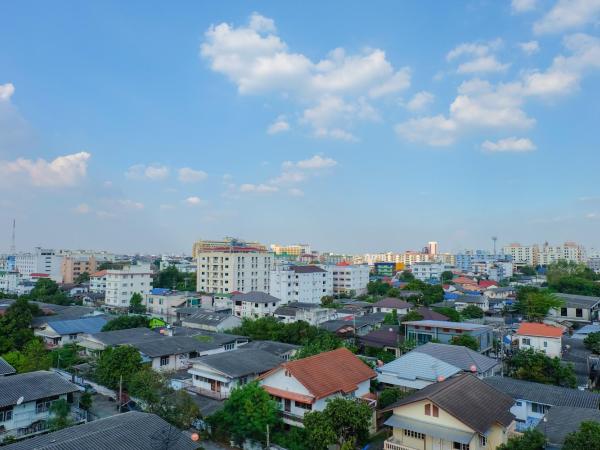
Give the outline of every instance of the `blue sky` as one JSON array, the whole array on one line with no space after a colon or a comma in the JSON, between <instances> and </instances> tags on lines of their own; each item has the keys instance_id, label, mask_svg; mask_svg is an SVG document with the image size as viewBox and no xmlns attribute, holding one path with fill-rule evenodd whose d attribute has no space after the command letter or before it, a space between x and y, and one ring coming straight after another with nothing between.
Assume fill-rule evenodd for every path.
<instances>
[{"instance_id":1,"label":"blue sky","mask_svg":"<svg viewBox=\"0 0 600 450\"><path fill-rule=\"evenodd\" d=\"M596 0L474 0L459 2L418 1L356 2L141 2L14 2L4 5L0 41L0 213L0 248L8 248L11 218L17 218L17 246L22 249L37 245L149 252L189 252L193 239L231 235L268 242L309 242L320 250L355 252L416 249L429 240L439 240L442 251L491 246L490 236L497 235L501 243L575 240L591 247L600 247L600 131L600 2Z\"/></svg>"}]
</instances>

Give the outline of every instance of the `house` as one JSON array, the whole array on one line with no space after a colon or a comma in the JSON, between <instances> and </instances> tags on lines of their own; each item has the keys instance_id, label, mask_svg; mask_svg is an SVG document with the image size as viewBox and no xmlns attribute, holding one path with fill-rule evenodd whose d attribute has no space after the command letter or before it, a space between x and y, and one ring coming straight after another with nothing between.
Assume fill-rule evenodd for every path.
<instances>
[{"instance_id":1,"label":"house","mask_svg":"<svg viewBox=\"0 0 600 450\"><path fill-rule=\"evenodd\" d=\"M244 318L260 318L268 316L272 316L280 302L279 299L267 293L258 291L251 291L247 293L235 293L231 296L234 307L234 315Z\"/></svg>"},{"instance_id":2,"label":"house","mask_svg":"<svg viewBox=\"0 0 600 450\"><path fill-rule=\"evenodd\" d=\"M253 348L242 348L228 352L204 356L191 360L192 367L187 371L193 375L191 390L200 394L216 398L227 398L233 389L252 381L262 374L279 365L283 361L280 357L264 350Z\"/></svg>"},{"instance_id":3,"label":"house","mask_svg":"<svg viewBox=\"0 0 600 450\"><path fill-rule=\"evenodd\" d=\"M375 313L373 314L368 314L363 316L349 315L339 319L332 320L319 324L319 327L336 334L343 339L346 338L351 337L355 334L358 336L364 336L381 326L387 313Z\"/></svg>"},{"instance_id":4,"label":"house","mask_svg":"<svg viewBox=\"0 0 600 450\"><path fill-rule=\"evenodd\" d=\"M176 310L181 322L181 326L202 330L216 332L222 332L230 330L239 326L242 324L241 318L228 313L218 312L213 312L197 308L185 308L186 310L191 309L196 310L190 314L181 314L181 308Z\"/></svg>"},{"instance_id":5,"label":"house","mask_svg":"<svg viewBox=\"0 0 600 450\"><path fill-rule=\"evenodd\" d=\"M593 409L597 411L600 407L600 394L546 384L538 383L506 377L495 376L484 379L488 385L510 396L513 400L511 411L516 417L518 432L535 426L551 408L561 406Z\"/></svg>"},{"instance_id":6,"label":"house","mask_svg":"<svg viewBox=\"0 0 600 450\"><path fill-rule=\"evenodd\" d=\"M460 295L454 301L454 306L457 311L461 311L467 307L472 305L478 307L484 311L484 312L489 310L489 299L484 295Z\"/></svg>"},{"instance_id":7,"label":"house","mask_svg":"<svg viewBox=\"0 0 600 450\"><path fill-rule=\"evenodd\" d=\"M277 402L281 411L284 423L301 427L304 414L308 411L320 411L324 410L329 399L341 396L346 398L369 399L370 380L376 378L376 373L345 347L297 360L282 363L260 377L260 384Z\"/></svg>"},{"instance_id":8,"label":"house","mask_svg":"<svg viewBox=\"0 0 600 450\"><path fill-rule=\"evenodd\" d=\"M446 321L449 321L449 317L444 315L424 306L422 306L415 309L414 311L420 315L423 319L422 320Z\"/></svg>"},{"instance_id":9,"label":"house","mask_svg":"<svg viewBox=\"0 0 600 450\"><path fill-rule=\"evenodd\" d=\"M59 449L114 450L122 450L164 448L171 450L194 450L199 448L200 444L193 441L188 433L176 429L157 415L133 411L99 419L80 425L67 428L8 445L4 449L9 450L55 450Z\"/></svg>"},{"instance_id":10,"label":"house","mask_svg":"<svg viewBox=\"0 0 600 450\"><path fill-rule=\"evenodd\" d=\"M600 332L600 324L589 324L591 325L586 325L577 330L575 330L571 338L583 340L590 334Z\"/></svg>"},{"instance_id":11,"label":"house","mask_svg":"<svg viewBox=\"0 0 600 450\"><path fill-rule=\"evenodd\" d=\"M188 305L192 298L196 298L196 294L185 291L179 291L162 288L153 288L143 296L142 304L146 307L146 311L153 316L160 318L169 324L173 324L177 320L178 316L176 312L178 308Z\"/></svg>"},{"instance_id":12,"label":"house","mask_svg":"<svg viewBox=\"0 0 600 450\"><path fill-rule=\"evenodd\" d=\"M152 369L158 372L169 372L189 368L191 364L190 360L198 356L202 351L207 349L205 343L195 337L183 336L157 336L156 339L132 343L131 345L139 351L142 357L142 362L149 362Z\"/></svg>"},{"instance_id":13,"label":"house","mask_svg":"<svg viewBox=\"0 0 600 450\"><path fill-rule=\"evenodd\" d=\"M493 333L491 327L483 325L465 322L455 322L431 320L423 320L421 321L411 321L402 323L406 328L405 336L410 340L414 340L418 346L434 340L443 343L449 344L455 336L468 335L473 337L479 342L479 353L485 353L491 350L493 342Z\"/></svg>"},{"instance_id":14,"label":"house","mask_svg":"<svg viewBox=\"0 0 600 450\"><path fill-rule=\"evenodd\" d=\"M107 272L106 270L102 270L92 273L90 276L90 284L89 288L90 292L105 294L106 292Z\"/></svg>"},{"instance_id":15,"label":"house","mask_svg":"<svg viewBox=\"0 0 600 450\"><path fill-rule=\"evenodd\" d=\"M47 422L50 417L50 408L53 402L64 399L69 404L71 409L72 419L78 422L84 417L76 407L72 406L74 402L74 394L79 392L79 388L56 373L48 371L37 371L26 373L0 377L0 442L9 436L19 438L42 432L47 429Z\"/></svg>"},{"instance_id":16,"label":"house","mask_svg":"<svg viewBox=\"0 0 600 450\"><path fill-rule=\"evenodd\" d=\"M484 293L488 298L497 300L501 300L514 299L516 296L517 289L514 287L495 287L491 286L484 291Z\"/></svg>"},{"instance_id":17,"label":"house","mask_svg":"<svg viewBox=\"0 0 600 450\"><path fill-rule=\"evenodd\" d=\"M285 323L293 323L301 320L306 322L311 325L316 326L326 321L335 319L337 316L336 310L331 308L324 308L312 303L293 302L286 305L280 306L274 311L273 316Z\"/></svg>"},{"instance_id":18,"label":"house","mask_svg":"<svg viewBox=\"0 0 600 450\"><path fill-rule=\"evenodd\" d=\"M483 378L494 375L495 371L499 366L497 361L463 346L433 343L429 342L417 348L395 360L377 369L378 375L378 381L407 390L421 389L442 379L446 379L461 373L472 373L479 378Z\"/></svg>"},{"instance_id":19,"label":"house","mask_svg":"<svg viewBox=\"0 0 600 450\"><path fill-rule=\"evenodd\" d=\"M600 297L578 295L559 293L554 295L565 303L563 305L560 309L554 309L550 311L549 316L556 319L572 322L581 322L588 323L598 321L600 316Z\"/></svg>"},{"instance_id":20,"label":"house","mask_svg":"<svg viewBox=\"0 0 600 450\"><path fill-rule=\"evenodd\" d=\"M406 315L413 306L413 304L396 298L385 298L377 302L372 305L374 312L387 313L392 313L394 310L399 317L405 315Z\"/></svg>"},{"instance_id":21,"label":"house","mask_svg":"<svg viewBox=\"0 0 600 450\"><path fill-rule=\"evenodd\" d=\"M549 357L560 357L562 350L562 335L565 330L561 327L548 325L541 323L522 322L512 339L518 343L519 349L532 349L546 353Z\"/></svg>"},{"instance_id":22,"label":"house","mask_svg":"<svg viewBox=\"0 0 600 450\"><path fill-rule=\"evenodd\" d=\"M495 449L500 445L507 442L508 436L514 425L514 416L509 412L513 402L512 398L488 385L471 374L463 374L428 386L404 398L388 407L383 411L394 411L385 424L393 428L393 436L384 442L384 450L450 449L463 450L472 450Z\"/></svg>"},{"instance_id":23,"label":"house","mask_svg":"<svg viewBox=\"0 0 600 450\"><path fill-rule=\"evenodd\" d=\"M383 350L392 353L397 357L401 354L399 347L400 343L404 341L404 337L400 333L400 327L397 325L385 325L380 328L360 337L358 342L364 347L369 347Z\"/></svg>"},{"instance_id":24,"label":"house","mask_svg":"<svg viewBox=\"0 0 600 450\"><path fill-rule=\"evenodd\" d=\"M257 340L255 341L251 341L243 345L241 348L246 349L257 349L266 351L279 357L283 360L287 361L293 358L297 351L301 348L300 346L291 344L274 341L262 340Z\"/></svg>"},{"instance_id":25,"label":"house","mask_svg":"<svg viewBox=\"0 0 600 450\"><path fill-rule=\"evenodd\" d=\"M546 437L546 444L545 449L552 450L556 450L561 449L568 434L574 432L578 431L582 422L587 421L600 422L600 410L572 407L565 407L557 406L550 409L541 421L537 424L536 429Z\"/></svg>"},{"instance_id":26,"label":"house","mask_svg":"<svg viewBox=\"0 0 600 450\"><path fill-rule=\"evenodd\" d=\"M99 315L74 319L60 320L48 322L34 329L34 335L41 337L48 348L61 347L66 344L78 342L83 334L90 333L99 333L108 321L106 316Z\"/></svg>"},{"instance_id":27,"label":"house","mask_svg":"<svg viewBox=\"0 0 600 450\"><path fill-rule=\"evenodd\" d=\"M16 374L16 371L13 366L8 363L8 362L1 357L0 358L0 377Z\"/></svg>"}]
</instances>

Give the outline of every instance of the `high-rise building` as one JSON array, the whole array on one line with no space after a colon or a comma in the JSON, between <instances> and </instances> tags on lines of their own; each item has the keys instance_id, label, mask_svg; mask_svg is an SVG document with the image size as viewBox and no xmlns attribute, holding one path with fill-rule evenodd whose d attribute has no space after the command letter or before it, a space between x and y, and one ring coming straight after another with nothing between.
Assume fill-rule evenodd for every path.
<instances>
[{"instance_id":1,"label":"high-rise building","mask_svg":"<svg viewBox=\"0 0 600 450\"><path fill-rule=\"evenodd\" d=\"M198 245L196 254L197 264L197 291L211 293L225 293L259 291L268 293L270 272L273 268L274 260L273 254L265 249L265 245L246 242L234 239L224 241L225 245L218 246L211 244L216 241L202 241L212 243L202 247Z\"/></svg>"},{"instance_id":2,"label":"high-rise building","mask_svg":"<svg viewBox=\"0 0 600 450\"><path fill-rule=\"evenodd\" d=\"M311 254L311 248L309 244L282 245L276 244L272 244L270 247L272 252L277 256L285 256L298 257L305 254Z\"/></svg>"},{"instance_id":3,"label":"high-rise building","mask_svg":"<svg viewBox=\"0 0 600 450\"><path fill-rule=\"evenodd\" d=\"M251 247L265 251L267 251L267 247L261 243L255 242L247 242L236 238L230 237L226 237L222 240L201 240L197 241L193 244L192 253L192 257L196 260L199 253L211 251L213 249L217 249L226 247L239 246L245 245Z\"/></svg>"},{"instance_id":4,"label":"high-rise building","mask_svg":"<svg viewBox=\"0 0 600 450\"><path fill-rule=\"evenodd\" d=\"M541 265L545 266L557 261L562 260L577 262L581 262L585 261L586 255L584 247L574 242L565 242L563 245L553 246L546 242L541 247L536 244L528 246L523 246L517 243L514 243L507 246L503 247L503 253L510 255L515 266L524 264L534 266Z\"/></svg>"},{"instance_id":5,"label":"high-rise building","mask_svg":"<svg viewBox=\"0 0 600 450\"><path fill-rule=\"evenodd\" d=\"M76 254L72 255L63 256L61 269L62 275L62 283L74 283L81 274L86 273L91 274L97 271L97 261L94 255L82 254Z\"/></svg>"},{"instance_id":6,"label":"high-rise building","mask_svg":"<svg viewBox=\"0 0 600 450\"><path fill-rule=\"evenodd\" d=\"M361 264L353 265L345 262L341 262L333 266L328 266L327 270L332 272L333 278L333 294L346 294L353 293L358 296L366 293L369 280L370 269L367 264Z\"/></svg>"},{"instance_id":7,"label":"high-rise building","mask_svg":"<svg viewBox=\"0 0 600 450\"><path fill-rule=\"evenodd\" d=\"M434 241L430 241L427 245L428 254L433 255L437 255L438 251L438 242Z\"/></svg>"},{"instance_id":8,"label":"high-rise building","mask_svg":"<svg viewBox=\"0 0 600 450\"><path fill-rule=\"evenodd\" d=\"M516 266L521 265L537 266L539 263L539 247L537 244L526 246L524 246L518 243L512 243L508 245L503 247L502 252L506 255L510 255L511 259Z\"/></svg>"},{"instance_id":9,"label":"high-rise building","mask_svg":"<svg viewBox=\"0 0 600 450\"><path fill-rule=\"evenodd\" d=\"M129 307L130 301L134 293L139 293L143 297L151 292L152 286L152 273L149 266L143 265L132 265L127 266L122 269L110 269L106 271L105 305L111 307L121 309Z\"/></svg>"}]
</instances>

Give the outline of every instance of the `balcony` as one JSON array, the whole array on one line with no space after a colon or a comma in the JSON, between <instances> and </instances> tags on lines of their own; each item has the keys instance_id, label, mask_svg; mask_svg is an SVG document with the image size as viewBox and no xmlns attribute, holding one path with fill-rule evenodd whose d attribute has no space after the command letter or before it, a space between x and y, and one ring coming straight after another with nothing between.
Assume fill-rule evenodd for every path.
<instances>
[{"instance_id":1,"label":"balcony","mask_svg":"<svg viewBox=\"0 0 600 450\"><path fill-rule=\"evenodd\" d=\"M391 437L384 442L384 450L417 450L415 449L407 446L403 444L395 438Z\"/></svg>"}]
</instances>

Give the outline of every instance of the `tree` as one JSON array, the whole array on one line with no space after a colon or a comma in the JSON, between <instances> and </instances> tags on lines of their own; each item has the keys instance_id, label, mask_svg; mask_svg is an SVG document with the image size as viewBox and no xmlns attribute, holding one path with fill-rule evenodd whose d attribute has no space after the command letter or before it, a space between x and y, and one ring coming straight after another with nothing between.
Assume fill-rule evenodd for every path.
<instances>
[{"instance_id":1,"label":"tree","mask_svg":"<svg viewBox=\"0 0 600 450\"><path fill-rule=\"evenodd\" d=\"M411 271L407 270L404 270L397 276L400 281L408 282L414 280L415 278Z\"/></svg>"},{"instance_id":2,"label":"tree","mask_svg":"<svg viewBox=\"0 0 600 450\"><path fill-rule=\"evenodd\" d=\"M328 308L332 308L335 302L335 301L333 296L323 296L321 299L321 306Z\"/></svg>"},{"instance_id":3,"label":"tree","mask_svg":"<svg viewBox=\"0 0 600 450\"><path fill-rule=\"evenodd\" d=\"M430 304L439 302L444 299L444 293L443 289L441 285L432 285L416 279L408 282L406 286L402 290L418 291L422 293L422 296L414 300L426 306L430 305Z\"/></svg>"},{"instance_id":4,"label":"tree","mask_svg":"<svg viewBox=\"0 0 600 450\"><path fill-rule=\"evenodd\" d=\"M600 354L600 332L594 332L589 334L584 338L583 342L586 348L596 354Z\"/></svg>"},{"instance_id":5,"label":"tree","mask_svg":"<svg viewBox=\"0 0 600 450\"><path fill-rule=\"evenodd\" d=\"M432 310L449 318L450 321L454 322L458 322L462 321L461 314L453 308L451 307L433 307Z\"/></svg>"},{"instance_id":6,"label":"tree","mask_svg":"<svg viewBox=\"0 0 600 450\"><path fill-rule=\"evenodd\" d=\"M510 375L515 378L547 384L553 384L559 386L576 387L576 379L572 364L563 364L558 357L551 358L541 351L537 351L533 349L522 349L515 352L508 361L508 366Z\"/></svg>"},{"instance_id":7,"label":"tree","mask_svg":"<svg viewBox=\"0 0 600 450\"><path fill-rule=\"evenodd\" d=\"M600 423L596 421L585 421L580 424L579 430L568 434L565 439L562 449L565 450L600 450Z\"/></svg>"},{"instance_id":8,"label":"tree","mask_svg":"<svg viewBox=\"0 0 600 450\"><path fill-rule=\"evenodd\" d=\"M82 393L79 399L79 407L84 410L88 412L91 408L93 403L93 398L91 393L86 391Z\"/></svg>"},{"instance_id":9,"label":"tree","mask_svg":"<svg viewBox=\"0 0 600 450\"><path fill-rule=\"evenodd\" d=\"M23 373L41 370L49 370L51 363L51 359L49 354L40 340L35 338L25 344L22 351L14 350L3 355L3 358L16 369L17 373Z\"/></svg>"},{"instance_id":10,"label":"tree","mask_svg":"<svg viewBox=\"0 0 600 450\"><path fill-rule=\"evenodd\" d=\"M159 272L153 283L153 287L185 291L195 291L196 285L196 273L185 273L181 272L174 266L170 266Z\"/></svg>"},{"instance_id":11,"label":"tree","mask_svg":"<svg viewBox=\"0 0 600 450\"><path fill-rule=\"evenodd\" d=\"M409 393L398 388L392 387L386 387L379 395L377 409L383 409L408 395Z\"/></svg>"},{"instance_id":12,"label":"tree","mask_svg":"<svg viewBox=\"0 0 600 450\"><path fill-rule=\"evenodd\" d=\"M401 318L401 322L418 321L423 320L423 316L416 311L409 311L408 313Z\"/></svg>"},{"instance_id":13,"label":"tree","mask_svg":"<svg viewBox=\"0 0 600 450\"><path fill-rule=\"evenodd\" d=\"M558 298L552 293L546 289L539 289L527 287L519 289L517 296L517 301L515 305L516 310L525 316L528 321L540 321L545 318L550 310L559 308L563 305L563 301Z\"/></svg>"},{"instance_id":14,"label":"tree","mask_svg":"<svg viewBox=\"0 0 600 450\"><path fill-rule=\"evenodd\" d=\"M455 336L451 339L450 343L453 345L463 346L471 349L475 351L479 351L479 343L475 337L465 334Z\"/></svg>"},{"instance_id":15,"label":"tree","mask_svg":"<svg viewBox=\"0 0 600 450\"><path fill-rule=\"evenodd\" d=\"M55 349L50 352L51 362L52 360L52 366L57 368L64 369L68 369L74 365L81 363L83 360L78 353L78 346L74 343L70 343L63 345L63 347Z\"/></svg>"},{"instance_id":16,"label":"tree","mask_svg":"<svg viewBox=\"0 0 600 450\"><path fill-rule=\"evenodd\" d=\"M246 336L253 340L270 340L298 345L306 345L318 339L322 336L333 336L327 331L311 325L303 320L288 324L283 323L272 317L266 317L257 319L242 319L242 325L229 331L229 333L239 335Z\"/></svg>"},{"instance_id":17,"label":"tree","mask_svg":"<svg viewBox=\"0 0 600 450\"><path fill-rule=\"evenodd\" d=\"M134 315L128 315L126 316L120 316L116 318L109 321L103 326L102 331L111 331L124 329L137 328L149 328L149 318L144 316Z\"/></svg>"},{"instance_id":18,"label":"tree","mask_svg":"<svg viewBox=\"0 0 600 450\"><path fill-rule=\"evenodd\" d=\"M565 276L567 277L562 277L551 283L548 283L549 288L556 292L579 295L594 296L600 296L600 284L591 280L579 277L575 277Z\"/></svg>"},{"instance_id":19,"label":"tree","mask_svg":"<svg viewBox=\"0 0 600 450\"><path fill-rule=\"evenodd\" d=\"M229 398L225 401L222 410L210 417L210 423L217 428L221 427L238 445L248 438L260 442L265 442L267 425L272 429L281 421L279 416L277 404L264 389L263 390L256 381L234 389L231 393Z\"/></svg>"},{"instance_id":20,"label":"tree","mask_svg":"<svg viewBox=\"0 0 600 450\"><path fill-rule=\"evenodd\" d=\"M373 413L369 406L364 402L338 397L327 402L326 408L322 411L315 411L305 414L304 423L312 449L325 449L330 445L338 444L344 448L355 448L347 445L351 443L362 442L368 437L369 426L371 422Z\"/></svg>"},{"instance_id":21,"label":"tree","mask_svg":"<svg viewBox=\"0 0 600 450\"><path fill-rule=\"evenodd\" d=\"M372 281L367 284L367 290L368 294L382 296L387 295L388 291L391 289L391 285L378 280Z\"/></svg>"},{"instance_id":22,"label":"tree","mask_svg":"<svg viewBox=\"0 0 600 450\"><path fill-rule=\"evenodd\" d=\"M126 345L113 347L106 348L99 357L95 371L95 376L99 383L113 389L118 389L120 378L122 375L123 383L123 387L127 387L132 376L142 368L142 360L139 352L136 348Z\"/></svg>"},{"instance_id":23,"label":"tree","mask_svg":"<svg viewBox=\"0 0 600 450\"><path fill-rule=\"evenodd\" d=\"M48 426L51 431L56 431L67 427L72 425L73 421L70 417L70 407L68 403L64 399L60 399L53 402L50 407L50 417L48 421Z\"/></svg>"},{"instance_id":24,"label":"tree","mask_svg":"<svg viewBox=\"0 0 600 450\"><path fill-rule=\"evenodd\" d=\"M330 333L321 335L307 343L302 348L298 350L295 356L295 359L299 359L314 355L328 351L334 350L343 346L341 339Z\"/></svg>"},{"instance_id":25,"label":"tree","mask_svg":"<svg viewBox=\"0 0 600 450\"><path fill-rule=\"evenodd\" d=\"M146 308L143 304L143 298L141 294L137 292L134 292L130 300L129 308L129 312L135 314L143 314L146 312Z\"/></svg>"},{"instance_id":26,"label":"tree","mask_svg":"<svg viewBox=\"0 0 600 450\"><path fill-rule=\"evenodd\" d=\"M396 309L392 309L392 310L389 314L388 312L384 318L384 322L383 323L387 325L398 325L399 321L398 320L397 310Z\"/></svg>"},{"instance_id":27,"label":"tree","mask_svg":"<svg viewBox=\"0 0 600 450\"><path fill-rule=\"evenodd\" d=\"M75 278L75 283L77 284L81 284L86 283L90 281L90 274L86 271L77 276L76 280Z\"/></svg>"},{"instance_id":28,"label":"tree","mask_svg":"<svg viewBox=\"0 0 600 450\"><path fill-rule=\"evenodd\" d=\"M463 309L460 314L466 319L484 318L484 311L479 307L475 305L469 305Z\"/></svg>"},{"instance_id":29,"label":"tree","mask_svg":"<svg viewBox=\"0 0 600 450\"><path fill-rule=\"evenodd\" d=\"M32 316L41 314L39 308L36 304L30 303L24 298L19 298L10 305L3 316L0 316L0 330L3 330L0 334L0 354L16 350L21 350L25 344L32 340L34 336L31 328Z\"/></svg>"},{"instance_id":30,"label":"tree","mask_svg":"<svg viewBox=\"0 0 600 450\"><path fill-rule=\"evenodd\" d=\"M164 376L153 370L149 367L145 367L132 375L128 385L128 392L133 396L140 399L152 408L152 405L158 404L165 393L165 380Z\"/></svg>"},{"instance_id":31,"label":"tree","mask_svg":"<svg viewBox=\"0 0 600 450\"><path fill-rule=\"evenodd\" d=\"M193 422L200 417L200 411L198 406L193 400L189 393L184 390L171 391L169 395L163 397L151 412L155 413L174 426L181 429L188 429L192 426Z\"/></svg>"},{"instance_id":32,"label":"tree","mask_svg":"<svg viewBox=\"0 0 600 450\"><path fill-rule=\"evenodd\" d=\"M521 435L509 438L506 444L502 444L496 448L498 450L543 450L545 447L545 437L541 432L535 429L528 429Z\"/></svg>"},{"instance_id":33,"label":"tree","mask_svg":"<svg viewBox=\"0 0 600 450\"><path fill-rule=\"evenodd\" d=\"M533 276L537 275L537 273L534 267L526 265L522 267L519 270L522 275L529 276Z\"/></svg>"},{"instance_id":34,"label":"tree","mask_svg":"<svg viewBox=\"0 0 600 450\"><path fill-rule=\"evenodd\" d=\"M71 304L71 300L67 297L65 293L61 291L57 283L53 280L49 278L40 278L30 293L26 298L33 300L62 305L67 305Z\"/></svg>"},{"instance_id":35,"label":"tree","mask_svg":"<svg viewBox=\"0 0 600 450\"><path fill-rule=\"evenodd\" d=\"M444 283L444 284L449 282L452 281L453 277L453 273L450 271L443 271L441 274L441 282Z\"/></svg>"}]
</instances>

